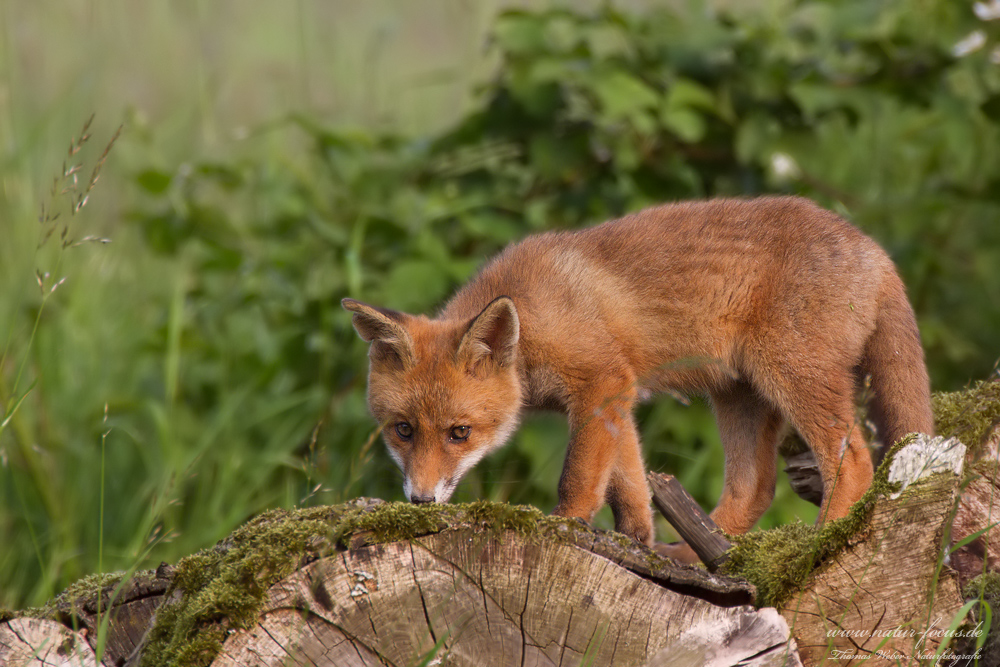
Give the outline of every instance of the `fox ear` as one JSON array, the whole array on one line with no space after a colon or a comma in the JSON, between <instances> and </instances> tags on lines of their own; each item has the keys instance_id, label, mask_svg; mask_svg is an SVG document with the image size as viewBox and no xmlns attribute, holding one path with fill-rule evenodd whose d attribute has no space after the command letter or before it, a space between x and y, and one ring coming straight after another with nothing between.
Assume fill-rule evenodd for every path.
<instances>
[{"instance_id":1,"label":"fox ear","mask_svg":"<svg viewBox=\"0 0 1000 667\"><path fill-rule=\"evenodd\" d=\"M405 369L415 364L415 353L413 341L405 326L408 315L397 311L375 307L346 297L341 303L345 309L354 313L352 322L354 327L362 339L372 344L369 354L372 362L381 361L398 362Z\"/></svg>"},{"instance_id":2,"label":"fox ear","mask_svg":"<svg viewBox=\"0 0 1000 667\"><path fill-rule=\"evenodd\" d=\"M476 369L483 361L490 360L500 367L511 365L515 359L519 335L519 320L514 303L509 297L503 296L493 301L475 318L471 322L458 347L457 356L460 363L465 363L469 369Z\"/></svg>"}]
</instances>

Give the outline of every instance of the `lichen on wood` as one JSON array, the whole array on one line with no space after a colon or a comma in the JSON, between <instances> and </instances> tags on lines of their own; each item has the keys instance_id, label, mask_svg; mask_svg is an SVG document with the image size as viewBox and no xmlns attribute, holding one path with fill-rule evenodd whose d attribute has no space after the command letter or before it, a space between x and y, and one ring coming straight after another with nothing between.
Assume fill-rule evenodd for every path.
<instances>
[{"instance_id":1,"label":"lichen on wood","mask_svg":"<svg viewBox=\"0 0 1000 667\"><path fill-rule=\"evenodd\" d=\"M102 611L110 605L114 590L125 576L126 572L113 572L88 575L73 583L41 607L30 608L23 611L20 616L55 619L76 617L88 613L96 613L98 603ZM83 609L86 604L88 609Z\"/></svg>"}]
</instances>

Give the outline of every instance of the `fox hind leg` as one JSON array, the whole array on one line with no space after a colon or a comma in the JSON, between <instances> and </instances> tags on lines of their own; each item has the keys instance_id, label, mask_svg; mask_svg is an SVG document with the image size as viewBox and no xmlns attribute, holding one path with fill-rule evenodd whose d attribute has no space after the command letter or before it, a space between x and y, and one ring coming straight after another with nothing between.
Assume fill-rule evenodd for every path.
<instances>
[{"instance_id":1,"label":"fox hind leg","mask_svg":"<svg viewBox=\"0 0 1000 667\"><path fill-rule=\"evenodd\" d=\"M777 444L783 423L782 415L772 404L760 396L750 384L741 382L710 394L725 454L724 489L718 505L709 516L727 534L741 534L749 531L770 505L775 491ZM695 563L700 560L690 546L682 542L670 544L657 544L655 548L659 554L687 563Z\"/></svg>"},{"instance_id":2,"label":"fox hind leg","mask_svg":"<svg viewBox=\"0 0 1000 667\"><path fill-rule=\"evenodd\" d=\"M713 392L711 396L725 455L724 489L720 501L711 514L713 521L728 534L740 534L749 531L769 507L775 492L777 444L783 421L780 412L746 383L740 382L723 391Z\"/></svg>"},{"instance_id":3,"label":"fox hind leg","mask_svg":"<svg viewBox=\"0 0 1000 667\"><path fill-rule=\"evenodd\" d=\"M787 373L769 378L768 392L785 417L798 431L806 441L815 455L823 481L824 493L818 523L846 516L852 504L861 498L870 485L873 477L873 467L870 453L857 418L854 403L855 385L850 364L845 363L840 367L828 364L824 372L817 372L808 376L793 376ZM791 363L776 366L785 369L792 368Z\"/></svg>"},{"instance_id":4,"label":"fox hind leg","mask_svg":"<svg viewBox=\"0 0 1000 667\"><path fill-rule=\"evenodd\" d=\"M861 427L855 418L853 401L849 396L836 411L820 413L828 416L806 421L805 426L797 426L814 453L823 479L824 495L817 523L842 518L847 515L851 507L867 490L872 481L874 473L871 454L864 438Z\"/></svg>"}]
</instances>

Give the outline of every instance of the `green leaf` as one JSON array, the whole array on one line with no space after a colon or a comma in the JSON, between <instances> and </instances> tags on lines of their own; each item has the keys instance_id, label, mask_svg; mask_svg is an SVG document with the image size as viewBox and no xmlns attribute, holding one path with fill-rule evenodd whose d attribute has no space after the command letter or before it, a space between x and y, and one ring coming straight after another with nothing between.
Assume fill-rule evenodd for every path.
<instances>
[{"instance_id":1,"label":"green leaf","mask_svg":"<svg viewBox=\"0 0 1000 667\"><path fill-rule=\"evenodd\" d=\"M660 119L665 127L685 142L696 143L704 137L706 129L705 119L698 113L686 107L680 107L672 108L668 106L661 112Z\"/></svg>"},{"instance_id":2,"label":"green leaf","mask_svg":"<svg viewBox=\"0 0 1000 667\"><path fill-rule=\"evenodd\" d=\"M533 83L538 84L564 81L573 74L567 65L567 61L558 57L544 57L536 60L532 63L527 71L526 78Z\"/></svg>"},{"instance_id":3,"label":"green leaf","mask_svg":"<svg viewBox=\"0 0 1000 667\"><path fill-rule=\"evenodd\" d=\"M549 49L553 51L563 53L571 51L580 41L580 35L576 21L568 14L558 14L549 19L544 29L544 33Z\"/></svg>"},{"instance_id":4,"label":"green leaf","mask_svg":"<svg viewBox=\"0 0 1000 667\"><path fill-rule=\"evenodd\" d=\"M439 263L421 259L405 260L396 263L381 283L382 302L389 304L394 308L414 312L423 311L441 302L446 295L449 286L446 274L442 272Z\"/></svg>"},{"instance_id":5,"label":"green leaf","mask_svg":"<svg viewBox=\"0 0 1000 667\"><path fill-rule=\"evenodd\" d=\"M842 92L828 85L809 83L798 83L791 86L789 93L806 117L811 119L824 112L844 105L844 97Z\"/></svg>"},{"instance_id":6,"label":"green leaf","mask_svg":"<svg viewBox=\"0 0 1000 667\"><path fill-rule=\"evenodd\" d=\"M668 90L665 105L668 109L675 108L690 107L712 112L716 111L717 104L713 92L700 84L689 79L681 78L673 83Z\"/></svg>"},{"instance_id":7,"label":"green leaf","mask_svg":"<svg viewBox=\"0 0 1000 667\"><path fill-rule=\"evenodd\" d=\"M136 182L142 189L151 194L158 195L164 193L170 186L172 182L172 175L164 171L153 169L147 169L140 172L135 178Z\"/></svg>"},{"instance_id":8,"label":"green leaf","mask_svg":"<svg viewBox=\"0 0 1000 667\"><path fill-rule=\"evenodd\" d=\"M626 72L619 70L615 70L598 77L593 84L593 90L597 97L605 114L609 117L615 119L626 118L637 112L656 107L660 99L660 94L640 79Z\"/></svg>"},{"instance_id":9,"label":"green leaf","mask_svg":"<svg viewBox=\"0 0 1000 667\"><path fill-rule=\"evenodd\" d=\"M982 625L986 628L992 628L992 612L990 604L986 600L981 600ZM985 631L980 633L976 640L975 646L977 651L983 647L989 637L989 631Z\"/></svg>"},{"instance_id":10,"label":"green leaf","mask_svg":"<svg viewBox=\"0 0 1000 667\"><path fill-rule=\"evenodd\" d=\"M520 12L513 11L502 14L497 21L494 31L494 36L503 50L516 55L529 55L546 51L547 45L544 20L538 16Z\"/></svg>"},{"instance_id":11,"label":"green leaf","mask_svg":"<svg viewBox=\"0 0 1000 667\"><path fill-rule=\"evenodd\" d=\"M668 90L660 114L660 120L666 128L682 140L689 143L694 143L703 139L706 131L706 123L704 117L695 109L715 113L717 105L713 93L702 85L689 79L681 78L674 82Z\"/></svg>"},{"instance_id":12,"label":"green leaf","mask_svg":"<svg viewBox=\"0 0 1000 667\"><path fill-rule=\"evenodd\" d=\"M587 30L585 41L593 57L600 60L616 57L625 57L631 55L631 48L628 34L619 26L603 23L598 23Z\"/></svg>"}]
</instances>

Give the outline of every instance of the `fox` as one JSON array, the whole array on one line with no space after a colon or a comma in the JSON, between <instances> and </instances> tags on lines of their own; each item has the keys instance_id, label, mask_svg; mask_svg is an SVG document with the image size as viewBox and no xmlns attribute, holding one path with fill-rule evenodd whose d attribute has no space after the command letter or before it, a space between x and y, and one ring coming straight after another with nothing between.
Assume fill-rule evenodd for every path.
<instances>
[{"instance_id":1,"label":"fox","mask_svg":"<svg viewBox=\"0 0 1000 667\"><path fill-rule=\"evenodd\" d=\"M403 492L411 503L447 502L465 473L509 440L527 409L556 410L566 413L570 434L553 514L591 522L604 503L611 506L616 530L649 546L655 545L651 500L633 407L659 393L706 396L713 408L725 456L723 492L710 518L727 534L747 533L769 507L775 494L777 447L787 425L797 430L815 455L824 487L818 523L843 517L870 486L873 476L872 454L856 418L858 390L866 385L871 396L868 414L882 443L891 444L910 432L933 433L929 379L915 316L892 260L878 244L846 220L807 199L793 196L748 198L722 198L657 205L586 229L540 233L506 247L431 318L343 299L358 335L369 343L368 404L383 433L388 452L403 472Z\"/></svg>"}]
</instances>

